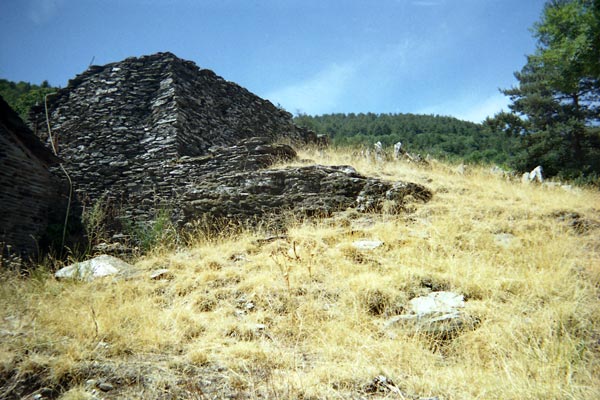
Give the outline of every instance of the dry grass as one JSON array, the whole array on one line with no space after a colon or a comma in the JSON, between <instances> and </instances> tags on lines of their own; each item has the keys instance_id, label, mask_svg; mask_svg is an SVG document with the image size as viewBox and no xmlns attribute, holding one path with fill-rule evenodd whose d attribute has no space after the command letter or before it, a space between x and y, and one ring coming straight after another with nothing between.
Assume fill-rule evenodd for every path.
<instances>
[{"instance_id":1,"label":"dry grass","mask_svg":"<svg viewBox=\"0 0 600 400\"><path fill-rule=\"evenodd\" d=\"M441 399L600 399L600 230L592 221L600 221L600 196L597 191L580 189L573 192L512 181L490 174L486 168L471 168L461 175L442 162L423 168L401 162L369 163L340 152L302 154L322 164L352 164L362 173L390 180L407 180L427 185L436 192L430 204L415 204L410 214L358 215L349 211L321 221L290 222L287 238L266 242L260 241L268 232L248 232L225 238L200 238L175 252L157 250L134 263L144 273L125 281L106 279L88 283L55 281L47 271L25 280L5 272L0 287L0 398L14 398L46 386L48 396L67 399L106 398L413 398L436 396ZM402 312L410 299L437 290L449 290L465 295L467 312L479 322L475 328L443 342L409 330L384 328L385 320ZM373 392L368 386L378 374L390 378L401 391ZM358 251L350 245L358 239L380 239L386 244L372 251ZM150 272L159 268L169 268L173 279L151 281ZM115 388L103 394L97 387L100 382L110 382Z\"/></svg>"}]
</instances>

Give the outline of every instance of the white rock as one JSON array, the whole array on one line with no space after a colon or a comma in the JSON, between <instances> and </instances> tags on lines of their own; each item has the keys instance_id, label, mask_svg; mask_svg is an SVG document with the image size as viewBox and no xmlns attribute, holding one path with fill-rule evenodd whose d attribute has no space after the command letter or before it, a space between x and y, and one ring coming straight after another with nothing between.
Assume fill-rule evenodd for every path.
<instances>
[{"instance_id":1,"label":"white rock","mask_svg":"<svg viewBox=\"0 0 600 400\"><path fill-rule=\"evenodd\" d=\"M476 321L463 313L460 309L464 307L464 296L451 292L440 291L431 293L429 295L415 298L410 301L409 314L399 315L388 320L384 325L385 328L390 328L399 324L411 326L416 331L426 333L434 337L444 339L451 338L464 329L474 329Z\"/></svg>"},{"instance_id":2,"label":"white rock","mask_svg":"<svg viewBox=\"0 0 600 400\"><path fill-rule=\"evenodd\" d=\"M342 172L349 175L356 174L358 173L356 169L351 166L344 166L339 170Z\"/></svg>"},{"instance_id":3,"label":"white rock","mask_svg":"<svg viewBox=\"0 0 600 400\"><path fill-rule=\"evenodd\" d=\"M422 239L427 239L430 237L428 233L422 230L410 230L407 234L411 237Z\"/></svg>"},{"instance_id":4,"label":"white rock","mask_svg":"<svg viewBox=\"0 0 600 400\"><path fill-rule=\"evenodd\" d=\"M402 152L402 143L400 142L398 142L394 144L394 159L397 160L399 159Z\"/></svg>"},{"instance_id":5,"label":"white rock","mask_svg":"<svg viewBox=\"0 0 600 400\"><path fill-rule=\"evenodd\" d=\"M563 184L559 187L564 190L570 192L578 192L578 190L574 189L572 185Z\"/></svg>"},{"instance_id":6,"label":"white rock","mask_svg":"<svg viewBox=\"0 0 600 400\"><path fill-rule=\"evenodd\" d=\"M107 382L102 382L98 384L97 383L97 388L101 390L103 392L107 392L115 389L115 387L111 384Z\"/></svg>"},{"instance_id":7,"label":"white rock","mask_svg":"<svg viewBox=\"0 0 600 400\"><path fill-rule=\"evenodd\" d=\"M58 270L55 274L55 277L59 279L64 278L76 279L88 281L107 276L120 274L132 271L133 267L129 264L118 258L108 255L102 255L83 262L76 263Z\"/></svg>"},{"instance_id":8,"label":"white rock","mask_svg":"<svg viewBox=\"0 0 600 400\"><path fill-rule=\"evenodd\" d=\"M494 235L494 242L499 246L505 248L509 248L519 240L513 235L509 233L499 233Z\"/></svg>"},{"instance_id":9,"label":"white rock","mask_svg":"<svg viewBox=\"0 0 600 400\"><path fill-rule=\"evenodd\" d=\"M173 277L169 270L164 268L162 269L158 269L152 272L150 276L150 279L154 280L167 279L172 279Z\"/></svg>"},{"instance_id":10,"label":"white rock","mask_svg":"<svg viewBox=\"0 0 600 400\"><path fill-rule=\"evenodd\" d=\"M544 180L543 175L543 170L542 166L538 166L535 168L530 172L525 172L522 176L521 182L525 183L529 183L535 181L539 181L537 182L543 183Z\"/></svg>"},{"instance_id":11,"label":"white rock","mask_svg":"<svg viewBox=\"0 0 600 400\"><path fill-rule=\"evenodd\" d=\"M560 186L561 184L558 182L544 182L542 186L550 188L556 188Z\"/></svg>"},{"instance_id":12,"label":"white rock","mask_svg":"<svg viewBox=\"0 0 600 400\"><path fill-rule=\"evenodd\" d=\"M375 156L377 161L382 161L383 159L383 146L381 142L379 141L374 144L375 152Z\"/></svg>"},{"instance_id":13,"label":"white rock","mask_svg":"<svg viewBox=\"0 0 600 400\"><path fill-rule=\"evenodd\" d=\"M556 189L554 188L559 188L565 191L575 193L580 191L576 189L571 185L567 184L564 184L560 182L544 181L542 185L547 188L551 188Z\"/></svg>"},{"instance_id":14,"label":"white rock","mask_svg":"<svg viewBox=\"0 0 600 400\"><path fill-rule=\"evenodd\" d=\"M373 250L383 245L385 243L379 240L359 240L361 241L357 241L353 242L352 246L357 249L360 250Z\"/></svg>"},{"instance_id":15,"label":"white rock","mask_svg":"<svg viewBox=\"0 0 600 400\"><path fill-rule=\"evenodd\" d=\"M536 180L541 183L544 181L543 176L543 170L542 166L538 166L532 170L529 174L529 179L532 181Z\"/></svg>"},{"instance_id":16,"label":"white rock","mask_svg":"<svg viewBox=\"0 0 600 400\"><path fill-rule=\"evenodd\" d=\"M410 307L412 312L417 315L420 316L435 314L449 314L456 313L458 308L464 307L464 296L456 293L444 291L440 291L438 292L433 292L425 296L415 298L410 301Z\"/></svg>"}]
</instances>

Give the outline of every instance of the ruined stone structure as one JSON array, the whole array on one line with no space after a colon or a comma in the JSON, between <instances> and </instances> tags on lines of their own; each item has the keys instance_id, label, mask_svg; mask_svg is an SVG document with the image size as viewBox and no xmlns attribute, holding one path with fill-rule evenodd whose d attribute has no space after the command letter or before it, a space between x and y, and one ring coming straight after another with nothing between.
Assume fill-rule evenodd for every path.
<instances>
[{"instance_id":1,"label":"ruined stone structure","mask_svg":"<svg viewBox=\"0 0 600 400\"><path fill-rule=\"evenodd\" d=\"M123 218L139 220L151 220L160 208L168 208L179 225L207 216L219 218L246 219L293 209L310 215L318 209L325 213L338 209L365 204L365 208L377 209L385 197L400 199L407 191L394 189L394 185L363 177L350 168L310 167L271 171L264 170L280 160L292 160L297 156L290 146L276 143L279 137L298 142L316 140L314 133L294 126L290 114L257 97L245 89L170 53L158 54L101 66L94 66L72 80L49 101L50 124L62 159L74 182L75 189L82 202L89 204L101 200L117 205ZM37 135L48 141L44 109L40 107L33 110L31 117ZM431 195L425 188L418 188L421 200Z\"/></svg>"},{"instance_id":2,"label":"ruined stone structure","mask_svg":"<svg viewBox=\"0 0 600 400\"><path fill-rule=\"evenodd\" d=\"M11 256L34 257L40 245L39 241L45 233L48 225L60 201L57 181L49 171L48 167L57 163L59 159L49 150L44 145L0 96L0 254L0 264L7 263Z\"/></svg>"},{"instance_id":3,"label":"ruined stone structure","mask_svg":"<svg viewBox=\"0 0 600 400\"><path fill-rule=\"evenodd\" d=\"M80 191L91 198L97 198L106 193L154 192L166 195L162 187L170 185L163 178L169 164L183 156L198 156L207 154L210 147L217 145L233 145L240 139L256 136L274 137L278 136L299 137L307 133L292 124L290 115L235 84L226 81L208 70L201 70L194 63L182 60L169 53L160 53L151 56L127 59L118 63L92 67L69 82L68 86L49 99L50 125L56 133L59 151ZM47 140L44 108L40 106L32 115L37 135Z\"/></svg>"}]
</instances>

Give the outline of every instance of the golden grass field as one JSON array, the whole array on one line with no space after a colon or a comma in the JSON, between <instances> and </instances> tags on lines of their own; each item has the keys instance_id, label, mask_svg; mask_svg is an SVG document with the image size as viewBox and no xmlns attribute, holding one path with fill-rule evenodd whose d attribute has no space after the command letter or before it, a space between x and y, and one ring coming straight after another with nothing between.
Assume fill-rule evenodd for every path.
<instances>
[{"instance_id":1,"label":"golden grass field","mask_svg":"<svg viewBox=\"0 0 600 400\"><path fill-rule=\"evenodd\" d=\"M80 399L207 399L212 398L325 399L598 399L600 393L600 192L580 187L573 190L526 184L489 173L489 167L468 167L463 175L451 165L435 162L425 167L398 161L378 163L352 158L349 152L330 150L300 154L322 164L349 164L365 175L421 183L435 193L429 204L407 204L406 214L359 214L348 211L324 220L290 220L286 236L270 241L260 240L272 233L263 228L213 237L202 235L190 238L186 246L164 246L131 261L141 273L129 279L106 278L87 283L54 280L50 270L41 268L25 279L5 270L0 278L0 399L10 399L37 391L43 398ZM403 312L410 298L446 289L466 296L465 311L477 321L477 325L446 341L409 329L384 327L386 320ZM385 244L372 251L355 250L351 243L360 239L379 239ZM151 271L168 267L171 279L150 280ZM373 385L373 379L382 374L392 383L387 389ZM98 388L101 383L109 384L107 392Z\"/></svg>"}]
</instances>

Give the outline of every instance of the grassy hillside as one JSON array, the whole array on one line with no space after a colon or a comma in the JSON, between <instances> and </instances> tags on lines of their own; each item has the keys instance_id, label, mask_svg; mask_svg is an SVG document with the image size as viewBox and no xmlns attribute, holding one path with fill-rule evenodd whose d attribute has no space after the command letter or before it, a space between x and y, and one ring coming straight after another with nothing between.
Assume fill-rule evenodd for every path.
<instances>
[{"instance_id":1,"label":"grassy hillside","mask_svg":"<svg viewBox=\"0 0 600 400\"><path fill-rule=\"evenodd\" d=\"M47 395L67 399L265 398L512 399L599 399L600 393L600 194L594 190L527 185L475 168L460 173L451 165L435 163L425 168L397 161L375 164L343 152L302 153L322 164L352 164L362 173L392 180L406 180L424 184L436 191L429 204L407 204L407 214L362 215L346 212L327 220L291 221L287 236L263 241L271 233L265 229L219 237L191 237L188 246L174 250L159 249L132 261L141 273L127 280L104 279L89 283L56 281L48 271L38 271L29 279L3 271L0 286L0 396L9 399L45 386ZM389 318L405 312L410 299L441 289L465 295L465 310L476 323L451 338L439 338L405 326L385 327ZM351 243L361 239L379 239L385 245L370 251L356 250ZM172 279L150 280L151 271L168 267ZM373 383L379 374L388 378L388 385Z\"/></svg>"}]
</instances>

